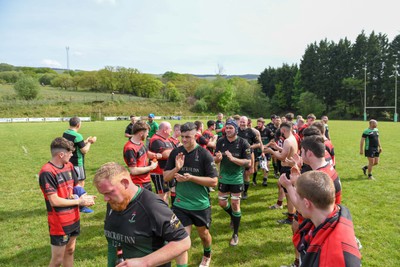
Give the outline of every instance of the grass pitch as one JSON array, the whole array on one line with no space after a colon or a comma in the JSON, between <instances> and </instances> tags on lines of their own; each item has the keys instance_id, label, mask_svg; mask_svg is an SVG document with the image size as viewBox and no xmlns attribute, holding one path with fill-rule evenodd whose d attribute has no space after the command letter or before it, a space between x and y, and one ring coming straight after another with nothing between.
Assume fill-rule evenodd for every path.
<instances>
[{"instance_id":1,"label":"grass pitch","mask_svg":"<svg viewBox=\"0 0 400 267\"><path fill-rule=\"evenodd\" d=\"M400 218L398 204L400 197L400 172L398 156L400 149L399 135L400 124L389 122L378 122L383 150L380 163L373 171L376 181L368 181L360 169L366 162L364 156L359 155L359 144L362 131L368 126L368 122L340 121L330 121L329 126L336 154L337 166L343 189L342 203L348 207L352 213L356 234L362 243L363 266L397 266L400 261ZM1 234L0 249L0 266L47 266L51 257L47 221L44 201L36 176L42 165L50 159L49 143L69 126L65 123L8 123L0 124L0 138L2 145L0 152L0 230ZM278 266L291 263L294 259L290 227L286 225L278 225L276 220L283 218L282 210L268 210L268 206L275 203L277 195L276 179L269 177L269 187L251 186L249 190L249 199L242 202L242 220L239 233L240 241L238 247L230 247L228 242L231 236L228 215L218 207L216 192L212 193L213 213L211 231L213 242L212 266ZM87 191L98 196L97 203L94 207L95 213L81 215L81 234L78 238L75 256L75 266L106 266L106 241L103 235L103 222L105 214L105 203L91 183L94 174L98 167L105 162L114 161L123 164L122 149L125 142L124 133L127 122L92 122L84 123L80 132L86 137L95 134L99 140L92 147L86 158L87 184ZM198 266L202 256L202 246L194 229L192 236L192 245L189 258L189 266ZM258 178L260 185L262 177L260 172Z\"/></svg>"}]
</instances>

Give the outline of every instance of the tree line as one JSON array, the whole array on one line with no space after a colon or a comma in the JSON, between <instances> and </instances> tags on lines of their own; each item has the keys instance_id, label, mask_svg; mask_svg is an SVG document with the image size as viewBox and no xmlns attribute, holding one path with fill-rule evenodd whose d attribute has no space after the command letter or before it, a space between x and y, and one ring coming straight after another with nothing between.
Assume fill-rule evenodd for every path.
<instances>
[{"instance_id":1,"label":"tree line","mask_svg":"<svg viewBox=\"0 0 400 267\"><path fill-rule=\"evenodd\" d=\"M235 77L226 79L224 75L216 75L216 79L202 79L190 74L181 74L169 71L161 75L145 74L134 68L116 67L109 66L97 71L64 71L60 73L48 68L17 67L4 63L0 63L0 83L9 83L14 84L18 96L25 99L36 98L40 90L40 86L50 86L67 90L81 90L97 92L127 94L141 97L161 99L165 101L180 102L189 105L194 113L214 113L219 112L244 114L255 117L268 116L272 113L283 114L290 111L299 114L314 113L318 116L325 114L336 119L345 119L362 118L364 103L364 85L367 89L367 106L394 106L395 75L400 59L400 34L390 42L385 34L372 32L367 36L363 30L357 37L354 43L345 38L336 43L326 39L309 44L306 48L299 65L295 64L290 65L285 63L279 68L267 67L259 76L257 81ZM369 115L378 118L392 118L394 109L369 109Z\"/></svg>"},{"instance_id":2,"label":"tree line","mask_svg":"<svg viewBox=\"0 0 400 267\"><path fill-rule=\"evenodd\" d=\"M308 45L302 58L299 66L283 64L281 68L266 68L260 75L258 79L263 91L270 100L272 105L280 111L290 110L295 111L302 110L304 115L311 111L317 114L325 113L334 118L348 119L357 118L362 118L364 105L364 87L366 87L367 96L366 101L368 107L394 106L395 98L395 77L400 59L400 35L398 35L390 42L386 34L371 32L368 37L363 30L357 37L354 43L345 38L336 43L326 39ZM384 118L393 118L394 109L368 109L369 116Z\"/></svg>"}]
</instances>

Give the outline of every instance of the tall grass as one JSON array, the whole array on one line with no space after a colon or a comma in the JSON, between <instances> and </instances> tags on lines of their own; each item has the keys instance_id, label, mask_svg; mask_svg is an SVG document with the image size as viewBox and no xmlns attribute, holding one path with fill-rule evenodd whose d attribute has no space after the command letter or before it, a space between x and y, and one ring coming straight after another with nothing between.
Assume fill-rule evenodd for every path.
<instances>
[{"instance_id":1,"label":"tall grass","mask_svg":"<svg viewBox=\"0 0 400 267\"><path fill-rule=\"evenodd\" d=\"M1 235L0 248L0 266L46 266L50 258L50 250L47 221L44 201L36 176L42 165L50 159L49 143L67 128L67 123L8 123L0 125L0 138L2 145L0 152L0 231ZM400 198L400 171L397 154L400 149L399 137L400 125L388 122L379 123L383 151L380 164L373 171L376 181L368 181L360 169L366 162L365 158L359 155L359 143L362 131L368 126L366 122L331 121L329 125L336 153L337 167L343 186L343 204L350 208L353 218L356 234L362 243L363 266L397 266L400 261L400 231L398 205ZM291 263L293 259L293 251L290 226L278 225L276 221L284 217L279 210L268 210L268 206L275 202L277 194L276 180L271 177L269 187L253 186L249 189L249 199L242 202L242 211L243 215L239 234L240 242L238 247L230 247L228 243L231 235L227 214L218 207L216 193L212 193L212 220L211 233L213 237L212 255L212 266L278 266ZM124 131L127 122L84 122L81 130L82 136L97 135L98 141L91 148L86 158L86 167L88 179L87 186L88 192L98 195L97 203L94 207L95 213L81 215L81 234L78 238L75 260L75 266L106 266L106 241L103 235L103 222L105 214L105 204L91 183L95 171L102 164L109 161L116 161L123 164L122 149L125 142ZM198 266L202 253L201 242L193 230L189 262L189 266Z\"/></svg>"}]
</instances>

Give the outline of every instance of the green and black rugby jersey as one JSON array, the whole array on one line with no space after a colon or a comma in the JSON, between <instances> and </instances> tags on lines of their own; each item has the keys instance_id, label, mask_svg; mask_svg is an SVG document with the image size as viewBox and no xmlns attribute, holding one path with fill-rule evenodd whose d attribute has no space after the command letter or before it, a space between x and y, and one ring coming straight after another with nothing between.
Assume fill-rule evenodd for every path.
<instances>
[{"instance_id":1,"label":"green and black rugby jersey","mask_svg":"<svg viewBox=\"0 0 400 267\"><path fill-rule=\"evenodd\" d=\"M216 147L216 152L220 151L223 156L222 160L220 164L220 169L219 182L225 184L230 184L234 185L243 184L243 177L244 167L236 164L232 162L226 157L225 153L228 149L234 157L241 159L251 159L251 152L249 143L244 139L238 136L233 142L229 142L229 140L225 137L218 139Z\"/></svg>"},{"instance_id":2,"label":"green and black rugby jersey","mask_svg":"<svg viewBox=\"0 0 400 267\"><path fill-rule=\"evenodd\" d=\"M108 203L107 208L104 229L104 233L108 242L108 266L114 266L116 257L116 246L122 246L124 259L143 257L157 250L162 247L168 242L181 240L187 237L188 235L178 218L176 216L163 200L150 191L139 188L138 192L133 198L125 210L120 212L112 210ZM170 266L168 263L161 266Z\"/></svg>"},{"instance_id":3,"label":"green and black rugby jersey","mask_svg":"<svg viewBox=\"0 0 400 267\"><path fill-rule=\"evenodd\" d=\"M378 148L379 144L379 132L377 128L372 129L368 128L363 132L362 137L365 138L365 150L369 150L371 148Z\"/></svg>"},{"instance_id":4,"label":"green and black rugby jersey","mask_svg":"<svg viewBox=\"0 0 400 267\"><path fill-rule=\"evenodd\" d=\"M209 151L197 144L195 149L188 153L183 146L174 149L170 155L165 170L171 170L175 168L175 159L178 154L182 152L185 157L184 165L178 173L181 174L188 173L195 176L207 177L218 177L218 172L214 160ZM176 197L173 205L180 208L188 210L203 210L210 207L209 194L209 188L189 181L187 182L177 182L176 189ZM203 178L208 179L210 178Z\"/></svg>"},{"instance_id":5,"label":"green and black rugby jersey","mask_svg":"<svg viewBox=\"0 0 400 267\"><path fill-rule=\"evenodd\" d=\"M84 164L84 154L79 150L84 147L85 147L85 143L82 135L74 130L69 129L63 133L63 137L70 141L74 142L75 150L71 158L70 157L70 162L75 166L83 166Z\"/></svg>"}]
</instances>

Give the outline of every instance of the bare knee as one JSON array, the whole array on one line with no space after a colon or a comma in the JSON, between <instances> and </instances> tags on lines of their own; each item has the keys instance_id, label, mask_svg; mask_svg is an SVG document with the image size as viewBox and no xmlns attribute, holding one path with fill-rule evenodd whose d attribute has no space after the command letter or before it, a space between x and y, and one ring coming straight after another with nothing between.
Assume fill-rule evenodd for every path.
<instances>
[{"instance_id":1,"label":"bare knee","mask_svg":"<svg viewBox=\"0 0 400 267\"><path fill-rule=\"evenodd\" d=\"M66 257L67 256L72 256L74 254L75 250L75 246L67 246L64 253Z\"/></svg>"}]
</instances>

